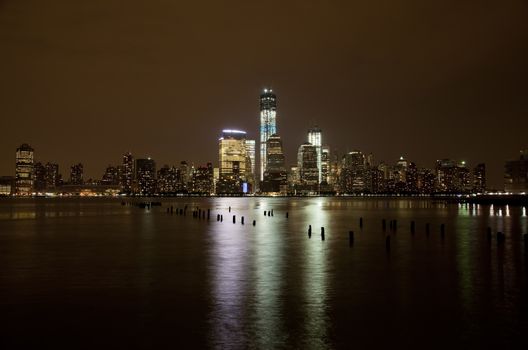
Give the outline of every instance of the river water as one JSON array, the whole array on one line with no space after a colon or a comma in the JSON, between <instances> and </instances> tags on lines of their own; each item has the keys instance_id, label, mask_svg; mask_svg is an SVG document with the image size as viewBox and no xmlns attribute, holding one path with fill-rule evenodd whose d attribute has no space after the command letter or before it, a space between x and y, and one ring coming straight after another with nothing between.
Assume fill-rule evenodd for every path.
<instances>
[{"instance_id":1,"label":"river water","mask_svg":"<svg viewBox=\"0 0 528 350\"><path fill-rule=\"evenodd\" d=\"M468 205L423 199L298 198L193 198L163 199L163 206L143 209L111 199L37 199L0 199L0 348L7 349L51 346L74 348L162 348L274 349L279 348L311 349L380 348L443 348L447 347L486 348L528 345L528 252L522 237L528 230L527 208ZM192 210L197 207L211 211L211 220L193 218ZM504 244L498 244L495 234L498 230L505 234ZM390 230L389 220L397 220L397 230ZM188 208L185 216L175 214L183 206ZM492 241L487 238L487 227L493 229ZM411 221L415 221L415 234L410 231ZM348 231L353 231L354 241L350 243ZM445 224L445 235L441 234L440 224ZM325 240L321 240L321 226L325 231ZM166 213L172 204L175 213ZM273 216L263 215L273 208ZM223 215L223 221L217 221L217 214ZM313 235L308 236L309 224Z\"/></svg>"}]
</instances>

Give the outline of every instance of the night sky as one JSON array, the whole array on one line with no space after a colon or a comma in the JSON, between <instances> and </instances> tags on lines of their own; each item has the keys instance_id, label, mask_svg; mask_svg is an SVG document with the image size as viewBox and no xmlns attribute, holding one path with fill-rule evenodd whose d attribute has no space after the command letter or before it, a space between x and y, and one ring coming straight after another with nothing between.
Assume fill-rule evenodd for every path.
<instances>
[{"instance_id":1,"label":"night sky","mask_svg":"<svg viewBox=\"0 0 528 350\"><path fill-rule=\"evenodd\" d=\"M258 96L263 87L272 87L278 96L278 132L283 137L288 165L295 162L297 146L306 139L306 129L316 122L323 130L323 141L341 153L355 148L374 155L376 161L394 162L402 154L419 165L432 167L436 159L448 158L487 163L490 185L502 187L503 160L517 157L519 150L528 146L528 0L359 1L307 0L283 1L239 1L99 0L83 1L61 0L0 0L0 175L14 175L15 150L24 141L35 147L37 160L58 162L66 178L71 164L84 162L86 177L100 178L107 164L118 164L126 150L138 157L153 156L158 165L179 163L183 159L199 164L218 160L217 140L223 128L239 128L248 131L250 137L258 139Z\"/></svg>"}]
</instances>

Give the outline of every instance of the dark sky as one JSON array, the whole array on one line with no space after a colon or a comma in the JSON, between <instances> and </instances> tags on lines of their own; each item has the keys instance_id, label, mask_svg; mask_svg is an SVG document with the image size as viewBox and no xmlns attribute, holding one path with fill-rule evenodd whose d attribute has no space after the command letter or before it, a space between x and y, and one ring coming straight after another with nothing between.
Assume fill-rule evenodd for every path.
<instances>
[{"instance_id":1,"label":"dark sky","mask_svg":"<svg viewBox=\"0 0 528 350\"><path fill-rule=\"evenodd\" d=\"M272 86L278 96L278 129L284 140L288 164L295 162L296 147L306 139L306 129L315 122L323 129L324 142L340 152L355 149L373 153L377 159L392 163L401 154L423 166L432 166L436 159L447 157L487 163L491 185L501 186L503 160L517 156L520 149L528 146L528 0L455 0L427 1L363 0L225 1L113 0L0 0L0 175L14 175L14 153L18 145L26 141L35 147L37 160L59 162L64 175L71 164L83 161L87 177L100 177L106 165L120 163L123 152L131 150L136 156L153 156L159 164L175 164L183 159L196 163L217 162L217 140L223 127L243 128L258 140L258 96L262 87Z\"/></svg>"}]
</instances>

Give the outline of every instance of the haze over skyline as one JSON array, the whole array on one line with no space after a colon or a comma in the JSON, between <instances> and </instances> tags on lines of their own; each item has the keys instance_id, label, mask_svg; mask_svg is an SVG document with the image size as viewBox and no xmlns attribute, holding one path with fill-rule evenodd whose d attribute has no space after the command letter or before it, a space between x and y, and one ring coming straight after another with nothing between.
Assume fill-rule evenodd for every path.
<instances>
[{"instance_id":1,"label":"haze over skyline","mask_svg":"<svg viewBox=\"0 0 528 350\"><path fill-rule=\"evenodd\" d=\"M374 154L376 161L395 162L401 154L420 165L430 167L439 157L465 160L472 166L481 161L487 164L489 186L501 188L504 160L517 157L519 149L528 148L528 64L528 1L519 0L497 1L443 1L438 3L378 1L322 1L260 2L246 1L175 3L160 0L123 2L113 0L73 3L65 0L43 1L0 1L0 105L3 135L0 139L0 175L13 175L15 149L25 141L34 147L36 160L58 162L64 175L72 164L83 162L87 177L99 178L108 164L118 164L126 150L139 157L152 156L158 164L177 164L183 159L197 164L218 163L218 138L225 127L246 130L249 138L258 139L259 117L258 97L264 87L273 87L278 99L277 128L284 141L287 165L295 162L297 147L306 140L308 128L316 124L323 130L323 142L341 154L353 148Z\"/></svg>"}]
</instances>

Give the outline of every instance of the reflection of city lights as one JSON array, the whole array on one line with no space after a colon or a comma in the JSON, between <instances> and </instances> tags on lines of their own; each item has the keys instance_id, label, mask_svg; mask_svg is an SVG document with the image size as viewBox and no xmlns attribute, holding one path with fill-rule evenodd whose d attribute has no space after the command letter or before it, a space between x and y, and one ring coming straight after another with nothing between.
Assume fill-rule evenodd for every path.
<instances>
[{"instance_id":1,"label":"reflection of city lights","mask_svg":"<svg viewBox=\"0 0 528 350\"><path fill-rule=\"evenodd\" d=\"M509 205L507 205L506 208L506 216L509 217L510 215L509 209Z\"/></svg>"},{"instance_id":2,"label":"reflection of city lights","mask_svg":"<svg viewBox=\"0 0 528 350\"><path fill-rule=\"evenodd\" d=\"M525 217L526 217L526 207L523 207L522 216Z\"/></svg>"}]
</instances>

